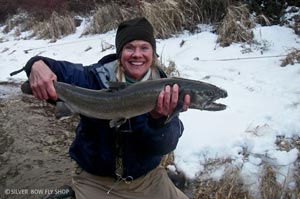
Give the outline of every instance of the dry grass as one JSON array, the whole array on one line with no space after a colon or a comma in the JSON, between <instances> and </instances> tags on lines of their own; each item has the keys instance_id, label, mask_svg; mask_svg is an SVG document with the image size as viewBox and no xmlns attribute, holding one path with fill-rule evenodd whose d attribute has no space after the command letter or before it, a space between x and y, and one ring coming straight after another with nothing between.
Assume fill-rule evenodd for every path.
<instances>
[{"instance_id":1,"label":"dry grass","mask_svg":"<svg viewBox=\"0 0 300 199\"><path fill-rule=\"evenodd\" d=\"M3 30L3 33L8 33L13 30L15 29L15 32L19 31L21 32L29 30L33 27L34 23L33 21L33 17L31 16L30 16L24 12L20 11L21 12L17 15L15 15L11 18L6 21L6 24Z\"/></svg>"},{"instance_id":2,"label":"dry grass","mask_svg":"<svg viewBox=\"0 0 300 199\"><path fill-rule=\"evenodd\" d=\"M281 20L280 24L283 25L284 25L293 29L297 35L300 35L300 7L294 6L290 6L288 9L284 10L284 13L282 17L281 16Z\"/></svg>"},{"instance_id":3,"label":"dry grass","mask_svg":"<svg viewBox=\"0 0 300 199\"><path fill-rule=\"evenodd\" d=\"M180 4L178 0L167 0L158 2L140 1L136 1L136 4L129 7L120 6L119 4L113 3L98 7L89 26L85 30L83 34L92 34L103 33L113 29L117 28L118 24L123 21L127 19L133 18L139 16L144 16L151 22L155 29L157 34L157 38L165 38L169 37L177 32L182 28L183 24L187 24L187 20L184 15L181 11Z\"/></svg>"},{"instance_id":4,"label":"dry grass","mask_svg":"<svg viewBox=\"0 0 300 199\"><path fill-rule=\"evenodd\" d=\"M251 17L250 13L247 7L248 6L244 4L240 4L238 5L232 5L227 8L227 12L221 24L218 28L217 30L218 36L218 41L216 42L220 43L220 46L224 47L229 45L235 42L245 42L252 43L253 41L254 36L252 30L251 32L251 28L253 28L255 24Z\"/></svg>"},{"instance_id":5,"label":"dry grass","mask_svg":"<svg viewBox=\"0 0 300 199\"><path fill-rule=\"evenodd\" d=\"M194 199L235 199L239 198L246 199L288 199L299 198L300 194L299 189L299 166L295 171L295 184L294 188L290 188L285 184L281 184L277 182L277 178L278 172L275 168L265 162L262 166L262 175L260 180L259 189L254 192L249 189L248 185L244 184L244 182L240 174L241 170L240 168L227 167L224 174L220 179L216 180L212 178L205 178L201 179L202 176L200 176L198 181L193 183L197 185L194 191Z\"/></svg>"},{"instance_id":6,"label":"dry grass","mask_svg":"<svg viewBox=\"0 0 300 199\"><path fill-rule=\"evenodd\" d=\"M225 11L227 6L230 4L230 0L223 1L215 0L202 0L204 1L190 0L183 1L177 0L158 0L153 2L141 1L140 2L138 11L140 15L145 16L153 25L157 33L157 38L167 38L171 36L175 35L183 30L187 30L192 32L198 29L196 25L200 23L214 23L220 20L222 15Z\"/></svg>"},{"instance_id":7,"label":"dry grass","mask_svg":"<svg viewBox=\"0 0 300 199\"><path fill-rule=\"evenodd\" d=\"M222 178L218 180L215 180L211 178L207 179L200 180L197 184L197 186L194 194L194 198L197 199L210 199L214 198L223 199L235 199L240 198L245 199L249 199L251 198L244 186L241 178L240 177L240 170L236 168L231 167L227 167L225 172Z\"/></svg>"},{"instance_id":8,"label":"dry grass","mask_svg":"<svg viewBox=\"0 0 300 199\"><path fill-rule=\"evenodd\" d=\"M300 159L298 156L298 159L295 165L295 169L296 168L293 174L294 174L295 186L294 194L295 198L300 198ZM297 148L299 151L300 149L299 150L300 146L300 145L299 143ZM299 142L299 140L297 141Z\"/></svg>"},{"instance_id":9,"label":"dry grass","mask_svg":"<svg viewBox=\"0 0 300 199\"><path fill-rule=\"evenodd\" d=\"M123 21L130 18L130 16L135 14L130 9L123 6L121 6L115 3L111 3L103 6L98 6L98 7L93 16L92 19L91 23L87 26L83 33L83 35L104 33L110 30L117 28L118 24Z\"/></svg>"},{"instance_id":10,"label":"dry grass","mask_svg":"<svg viewBox=\"0 0 300 199\"><path fill-rule=\"evenodd\" d=\"M203 163L203 171L198 176L197 180L193 182L196 186L194 192L194 199L293 199L300 198L300 158L297 159L294 164L290 166L289 173L284 176L280 171L280 167L283 165L275 165L270 158L260 156L263 162L259 165L261 174L257 180L257 184L253 184L245 183L245 179L243 179L240 173L242 171L243 165L239 167L233 167L231 159L210 159ZM291 137L279 136L278 135L275 143L278 147L278 150L285 151L289 151L296 148L300 151L300 137L296 135ZM214 179L209 175L220 168L224 170L222 177L219 179ZM248 159L249 152L244 152L245 160ZM279 183L278 178L283 177L283 182ZM252 185L258 188L253 189Z\"/></svg>"},{"instance_id":11,"label":"dry grass","mask_svg":"<svg viewBox=\"0 0 300 199\"><path fill-rule=\"evenodd\" d=\"M297 148L300 152L300 139L299 135L295 135L291 137L280 136L278 135L276 139L275 143L280 150L283 151L290 151L292 149Z\"/></svg>"},{"instance_id":12,"label":"dry grass","mask_svg":"<svg viewBox=\"0 0 300 199\"><path fill-rule=\"evenodd\" d=\"M282 188L280 184L277 182L276 177L276 171L271 165L265 164L263 167L263 174L261 180L261 188L260 190L261 194L261 198L264 199L275 198L273 199L279 198L281 191L282 193Z\"/></svg>"},{"instance_id":13,"label":"dry grass","mask_svg":"<svg viewBox=\"0 0 300 199\"><path fill-rule=\"evenodd\" d=\"M176 66L175 62L171 60L170 62L169 60L169 65L167 66L163 65L161 66L163 70L167 75L167 76L172 77L179 77L180 75L180 74Z\"/></svg>"},{"instance_id":14,"label":"dry grass","mask_svg":"<svg viewBox=\"0 0 300 199\"><path fill-rule=\"evenodd\" d=\"M157 38L167 38L183 30L195 31L197 29L196 25L200 23L214 23L219 21L225 12L226 8L233 1L229 0L222 1L216 0L205 0L201 1L193 0L188 0L184 1L178 0L133 0L123 6L116 2L104 5L99 5L90 24L86 29L83 34L96 34L106 32L110 30L115 29L120 22L126 19L133 18L139 16L144 16L153 24Z\"/></svg>"},{"instance_id":15,"label":"dry grass","mask_svg":"<svg viewBox=\"0 0 300 199\"><path fill-rule=\"evenodd\" d=\"M168 165L175 165L175 161L174 163L175 159L174 153L173 151L163 156L162 160L160 164L162 167L167 168Z\"/></svg>"},{"instance_id":16,"label":"dry grass","mask_svg":"<svg viewBox=\"0 0 300 199\"><path fill-rule=\"evenodd\" d=\"M255 17L255 19L256 23L266 25L268 26L272 24L269 18L263 14L261 14Z\"/></svg>"},{"instance_id":17,"label":"dry grass","mask_svg":"<svg viewBox=\"0 0 300 199\"><path fill-rule=\"evenodd\" d=\"M300 194L299 193L299 176L294 175L294 174L299 173L299 167L296 167L296 169L292 172L293 178L289 173L288 175L290 176L282 176L286 179L285 180L282 184L277 181L278 176L282 175L276 167L279 167L277 166L271 165L267 163L263 164L263 168L260 189L261 198L264 199L290 199L299 198ZM297 161L295 166L297 165L299 166L299 161ZM294 183L294 186L289 186Z\"/></svg>"},{"instance_id":18,"label":"dry grass","mask_svg":"<svg viewBox=\"0 0 300 199\"><path fill-rule=\"evenodd\" d=\"M217 0L205 0L201 1L193 1L197 3L197 7L193 7L198 9L196 9L191 10L196 14L197 14L197 17L199 17L199 21L202 23L208 24L211 23L217 23L221 21L223 16L225 15L227 7L231 5L236 1L232 0L221 0L223 1Z\"/></svg>"},{"instance_id":19,"label":"dry grass","mask_svg":"<svg viewBox=\"0 0 300 199\"><path fill-rule=\"evenodd\" d=\"M95 10L87 14L88 16L93 12L91 21L88 27L84 30L83 35L90 34L96 34L103 33L116 28L119 23L125 20L139 16L146 16L153 25L156 31L157 38L167 38L177 34L183 30L187 30L193 32L198 30L197 24L202 23L216 23L220 21L224 15L226 8L234 2L234 0L226 0L222 1L216 0L204 0L200 1L196 0L187 0L183 1L179 0L132 0L130 1L113 1L109 3L105 1L98 5ZM56 39L71 33L73 32L73 29L69 26L74 24L74 19L67 14L62 16L59 15L54 11L50 19L45 19L34 26L34 34L40 38L49 38ZM63 16L69 25L66 30L64 29L67 24L62 21ZM7 29L11 29L12 25L9 25ZM28 20L31 21L40 21L38 20Z\"/></svg>"},{"instance_id":20,"label":"dry grass","mask_svg":"<svg viewBox=\"0 0 300 199\"><path fill-rule=\"evenodd\" d=\"M292 52L289 52L285 58L281 60L281 67L284 67L290 64L290 65L294 65L296 63L300 63L300 49L295 49L295 48L290 51Z\"/></svg>"},{"instance_id":21,"label":"dry grass","mask_svg":"<svg viewBox=\"0 0 300 199\"><path fill-rule=\"evenodd\" d=\"M186 19L184 15L184 13L179 11L180 4L177 1L173 0L165 0L167 1L162 1L160 4L156 3L151 3L153 4L143 1L141 3L141 11L146 18L153 24L157 33L157 37L160 38L166 38L171 36L171 34L174 34L179 31L179 30L182 26L181 25L185 23Z\"/></svg>"},{"instance_id":22,"label":"dry grass","mask_svg":"<svg viewBox=\"0 0 300 199\"><path fill-rule=\"evenodd\" d=\"M49 20L42 22L41 22L37 24L33 27L34 33L38 38L43 38L55 40L62 37L75 32L76 29L75 22L74 18L69 14L61 15L59 15L55 12L53 12Z\"/></svg>"}]
</instances>

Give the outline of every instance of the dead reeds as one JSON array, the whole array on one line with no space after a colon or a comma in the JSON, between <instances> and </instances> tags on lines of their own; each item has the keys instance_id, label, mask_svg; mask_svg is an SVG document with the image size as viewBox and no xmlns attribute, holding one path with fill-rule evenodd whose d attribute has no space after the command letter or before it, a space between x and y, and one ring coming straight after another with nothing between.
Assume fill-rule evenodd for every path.
<instances>
[{"instance_id":1,"label":"dead reeds","mask_svg":"<svg viewBox=\"0 0 300 199\"><path fill-rule=\"evenodd\" d=\"M280 192L282 191L282 187L280 185L277 181L276 176L276 171L272 166L268 164L264 164L262 172L260 194L262 199L274 198L279 198Z\"/></svg>"},{"instance_id":2,"label":"dead reeds","mask_svg":"<svg viewBox=\"0 0 300 199\"><path fill-rule=\"evenodd\" d=\"M222 1L216 0L203 0L205 1L189 0L184 1L176 0L132 0L129 4L121 5L115 2L105 5L99 5L92 18L91 22L84 32L83 34L96 34L106 32L110 30L115 29L120 22L126 19L142 16L146 17L151 22L155 29L157 38L167 38L180 32L183 30L193 31L197 29L197 24L202 23L216 23L222 18L228 5L233 1L231 0Z\"/></svg>"},{"instance_id":3,"label":"dead reeds","mask_svg":"<svg viewBox=\"0 0 300 199\"><path fill-rule=\"evenodd\" d=\"M265 162L261 166L262 170L258 186L256 185L257 189L253 189L245 183L240 173L242 169L235 167L235 168L231 166L226 168L223 175L220 179L209 178L200 176L197 181L193 182L195 186L194 195L194 199L235 199L239 198L248 199L286 199L299 198L300 194L299 189L299 176L300 170L297 166L293 173L294 175L294 182L292 187L288 186L288 179L283 184L279 183L277 179L280 174L276 168Z\"/></svg>"},{"instance_id":4,"label":"dead reeds","mask_svg":"<svg viewBox=\"0 0 300 199\"><path fill-rule=\"evenodd\" d=\"M255 26L254 20L252 19L249 11L246 4L240 4L238 5L234 5L228 6L226 15L217 30L218 38L217 42L223 47L229 46L231 44L235 42L245 42L252 43L253 41L254 35L251 29Z\"/></svg>"},{"instance_id":5,"label":"dead reeds","mask_svg":"<svg viewBox=\"0 0 300 199\"><path fill-rule=\"evenodd\" d=\"M57 14L59 13L53 12L49 20L42 22L41 22L37 24L33 27L34 33L38 38L43 38L55 40L57 39L75 32L76 28L74 18L69 14L61 15Z\"/></svg>"},{"instance_id":6,"label":"dead reeds","mask_svg":"<svg viewBox=\"0 0 300 199\"><path fill-rule=\"evenodd\" d=\"M205 23L212 24L216 23L220 21L225 12L227 7L231 4L232 0L226 0L222 1L216 0L202 0L204 1L190 0L183 1L177 0L163 0L159 1L156 1L156 3L149 3L145 1L141 1L141 14L148 18L152 22L154 26L157 31L157 38L167 38L173 35L175 35L183 30L187 30L192 32L198 29L197 28L196 25L200 23Z\"/></svg>"},{"instance_id":7,"label":"dead reeds","mask_svg":"<svg viewBox=\"0 0 300 199\"><path fill-rule=\"evenodd\" d=\"M6 21L6 24L3 30L3 33L7 34L8 33L11 31L14 31L14 33L16 36L22 32L30 30L33 26L34 24L33 20L35 19L33 17L29 15L25 12L20 10L20 13L17 15L15 15Z\"/></svg>"},{"instance_id":8,"label":"dead reeds","mask_svg":"<svg viewBox=\"0 0 300 199\"><path fill-rule=\"evenodd\" d=\"M202 165L202 170L201 172L193 183L195 185L194 194L194 199L235 199L239 198L244 199L295 199L300 197L300 159L298 156L297 160L289 165L278 165L273 159L264 154L253 154L248 151L244 151L240 155L244 155L244 163L239 166L234 166L233 161L229 158L225 158L207 159ZM280 151L300 150L300 138L298 134L291 137L277 136L275 143ZM261 163L256 165L257 171L253 171L253 176L249 176L253 180L249 180L242 174L244 165L249 159L248 155L258 157L262 160ZM213 177L213 173L221 171L223 171L219 178ZM282 171L283 166L285 166L285 172Z\"/></svg>"},{"instance_id":9,"label":"dead reeds","mask_svg":"<svg viewBox=\"0 0 300 199\"><path fill-rule=\"evenodd\" d=\"M116 28L118 24L124 20L140 16L146 17L152 23L157 34L157 38L167 38L177 34L183 30L187 30L192 32L198 30L197 25L200 23L216 23L220 21L224 15L228 6L232 4L233 0L226 0L222 1L216 0L202 0L204 1L190 0L183 1L177 0L133 0L129 1L103 1L95 7L96 8L85 15L92 18L87 27L83 32L82 35L103 33ZM34 34L37 38L56 39L69 34L73 32L75 26L73 16L77 13L74 13L72 17L67 11L62 14L58 14L54 11L50 18L31 20L29 21L36 21L36 25L33 26ZM10 29L11 25L6 28Z\"/></svg>"},{"instance_id":10,"label":"dead reeds","mask_svg":"<svg viewBox=\"0 0 300 199\"><path fill-rule=\"evenodd\" d=\"M227 167L224 173L223 177L221 177L221 179L216 180L218 179L209 178L201 180L197 183L196 189L194 193L194 198L197 199L216 199L214 198L223 199L235 199L240 198L247 199L251 199L251 197L248 192L245 188L239 173L240 173L240 170L236 168L232 167Z\"/></svg>"},{"instance_id":11,"label":"dead reeds","mask_svg":"<svg viewBox=\"0 0 300 199\"><path fill-rule=\"evenodd\" d=\"M134 15L134 10L130 10L129 8L122 6L119 5L115 3L110 3L112 4L101 5L100 4L92 17L91 23L87 26L82 34L84 35L91 34L95 34L104 33L113 29L117 28L118 24L123 21L130 18L130 16Z\"/></svg>"},{"instance_id":12,"label":"dead reeds","mask_svg":"<svg viewBox=\"0 0 300 199\"><path fill-rule=\"evenodd\" d=\"M300 49L295 49L295 48L291 50L284 59L281 60L281 67L284 67L288 65L294 65L296 63L300 63Z\"/></svg>"},{"instance_id":13,"label":"dead reeds","mask_svg":"<svg viewBox=\"0 0 300 199\"><path fill-rule=\"evenodd\" d=\"M170 60L168 66L164 65L161 66L163 70L167 75L167 76L172 77L180 77L180 74L178 70L174 61Z\"/></svg>"}]
</instances>

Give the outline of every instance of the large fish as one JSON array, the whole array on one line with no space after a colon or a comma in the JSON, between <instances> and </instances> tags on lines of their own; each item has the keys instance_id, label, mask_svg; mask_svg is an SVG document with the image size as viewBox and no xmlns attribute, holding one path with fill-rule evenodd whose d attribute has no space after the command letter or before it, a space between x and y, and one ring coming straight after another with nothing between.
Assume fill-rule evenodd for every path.
<instances>
[{"instance_id":1,"label":"large fish","mask_svg":"<svg viewBox=\"0 0 300 199\"><path fill-rule=\"evenodd\" d=\"M199 81L175 77L140 82L127 86L123 83L119 82L110 82L110 89L94 90L88 89L60 82L54 82L54 86L56 90L59 99L63 101L70 110L74 113L78 113L89 117L101 119L110 120L111 127L118 125L119 121L123 121L132 117L146 113L154 109L156 104L159 93L163 90L166 85L172 85L177 84L179 87L179 102L173 114L169 118L167 122L181 111L185 95L190 94L190 104L189 108L194 109L212 111L217 111L224 110L227 106L214 102L218 99L227 97L227 92L224 90L214 85ZM21 88L24 93L31 94L30 84L25 82Z\"/></svg>"}]
</instances>

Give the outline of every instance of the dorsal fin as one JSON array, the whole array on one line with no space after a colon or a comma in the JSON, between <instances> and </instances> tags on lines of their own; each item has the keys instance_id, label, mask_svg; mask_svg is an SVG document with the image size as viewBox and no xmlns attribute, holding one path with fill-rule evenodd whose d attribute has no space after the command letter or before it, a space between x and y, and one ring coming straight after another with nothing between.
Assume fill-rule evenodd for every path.
<instances>
[{"instance_id":1,"label":"dorsal fin","mask_svg":"<svg viewBox=\"0 0 300 199\"><path fill-rule=\"evenodd\" d=\"M111 91L116 91L121 90L125 88L127 87L125 86L127 86L125 82L121 82L112 81L108 82L110 92Z\"/></svg>"}]
</instances>

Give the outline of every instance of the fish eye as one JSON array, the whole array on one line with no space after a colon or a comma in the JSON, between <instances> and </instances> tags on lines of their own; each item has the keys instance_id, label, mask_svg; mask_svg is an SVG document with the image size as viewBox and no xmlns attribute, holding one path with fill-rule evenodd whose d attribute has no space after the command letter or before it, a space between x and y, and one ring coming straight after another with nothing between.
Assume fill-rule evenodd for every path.
<instances>
[{"instance_id":1,"label":"fish eye","mask_svg":"<svg viewBox=\"0 0 300 199\"><path fill-rule=\"evenodd\" d=\"M213 96L214 94L214 92L210 90L206 91L205 90L205 94L208 96Z\"/></svg>"}]
</instances>

